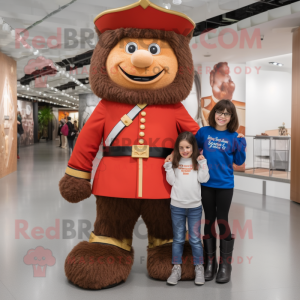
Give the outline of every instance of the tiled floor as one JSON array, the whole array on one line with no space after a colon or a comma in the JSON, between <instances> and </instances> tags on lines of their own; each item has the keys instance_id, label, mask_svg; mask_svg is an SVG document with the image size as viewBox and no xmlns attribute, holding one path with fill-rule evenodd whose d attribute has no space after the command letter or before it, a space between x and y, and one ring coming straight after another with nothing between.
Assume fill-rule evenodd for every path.
<instances>
[{"instance_id":1,"label":"tiled floor","mask_svg":"<svg viewBox=\"0 0 300 300\"><path fill-rule=\"evenodd\" d=\"M58 181L63 175L68 159L68 153L49 142L21 149L21 159L18 163L18 171L0 180L0 225L1 231L0 254L0 300L42 300L123 299L160 299L251 300L298 300L300 296L299 274L300 262L300 205L289 201L236 190L230 213L230 227L237 229L237 237L235 246L232 278L231 282L221 285L214 282L207 282L203 287L197 287L191 282L181 282L175 287L167 286L165 282L153 280L148 277L146 267L146 254L147 239L137 238L147 232L143 223L135 231L133 245L135 252L135 260L132 271L126 283L111 289L96 291L84 290L70 284L64 274L64 261L68 253L79 241L88 240L88 236L79 234L78 226L83 221L92 228L95 217L95 198L93 197L78 204L71 204L62 199L58 190ZM45 277L33 277L33 265L25 264L24 259L29 249L34 249L39 246L50 249L55 260L53 267L48 264ZM63 235L65 224L74 225L76 237L70 239ZM40 233L56 225L58 238L51 239L51 235ZM25 225L24 235L16 229ZM248 228L244 235L238 228ZM54 236L55 231L49 233Z\"/></svg>"}]
</instances>

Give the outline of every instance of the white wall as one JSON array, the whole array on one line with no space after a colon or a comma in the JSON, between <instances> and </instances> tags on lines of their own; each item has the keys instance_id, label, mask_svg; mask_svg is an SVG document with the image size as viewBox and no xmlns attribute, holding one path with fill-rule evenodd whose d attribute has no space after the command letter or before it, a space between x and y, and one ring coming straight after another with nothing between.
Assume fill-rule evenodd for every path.
<instances>
[{"instance_id":1,"label":"white wall","mask_svg":"<svg viewBox=\"0 0 300 300\"><path fill-rule=\"evenodd\" d=\"M286 71L273 71L260 69L259 74L256 72L251 72L251 74L246 75L246 135L253 135L260 134L268 130L277 129L284 121L286 128L291 128L291 73Z\"/></svg>"},{"instance_id":2,"label":"white wall","mask_svg":"<svg viewBox=\"0 0 300 300\"><path fill-rule=\"evenodd\" d=\"M280 63L284 59L285 65L287 67L279 67L268 65L268 61L277 61L277 58L272 58L248 62L247 65L252 69L251 73L246 75L246 135L255 135L260 134L268 130L278 129L284 121L286 128L291 128L291 85L292 81L291 66L290 68L292 56L286 54L283 58L279 58ZM247 143L251 142L251 148L248 147L248 150L246 164L246 168L253 168L253 141L249 141L253 138L247 138Z\"/></svg>"}]
</instances>

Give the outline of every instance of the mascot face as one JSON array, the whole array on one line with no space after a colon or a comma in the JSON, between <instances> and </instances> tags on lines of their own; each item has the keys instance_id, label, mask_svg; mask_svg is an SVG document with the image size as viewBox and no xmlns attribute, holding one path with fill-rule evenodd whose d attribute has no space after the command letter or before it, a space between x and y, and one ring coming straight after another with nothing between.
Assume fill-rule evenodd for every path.
<instances>
[{"instance_id":1,"label":"mascot face","mask_svg":"<svg viewBox=\"0 0 300 300\"><path fill-rule=\"evenodd\" d=\"M118 42L116 46L112 49L108 56L106 64L106 68L108 75L112 81L125 88L136 89L159 89L167 86L173 82L176 76L178 69L178 62L175 54L168 42L162 40L150 39L132 39L124 38Z\"/></svg>"},{"instance_id":2,"label":"mascot face","mask_svg":"<svg viewBox=\"0 0 300 300\"><path fill-rule=\"evenodd\" d=\"M154 30L146 29L124 28L113 30L108 30L102 34L96 29L99 37L99 41L95 49L91 60L90 77L90 82L93 92L100 98L111 101L132 104L140 104L147 103L148 105L159 104L175 104L187 98L191 90L194 78L193 62L189 44L192 34L185 36L169 31Z\"/></svg>"}]
</instances>

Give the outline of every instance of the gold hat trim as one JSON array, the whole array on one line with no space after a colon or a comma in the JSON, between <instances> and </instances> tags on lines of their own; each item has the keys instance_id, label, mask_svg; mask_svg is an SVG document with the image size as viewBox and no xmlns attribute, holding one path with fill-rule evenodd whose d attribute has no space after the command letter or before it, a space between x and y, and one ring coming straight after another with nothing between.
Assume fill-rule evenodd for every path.
<instances>
[{"instance_id":1,"label":"gold hat trim","mask_svg":"<svg viewBox=\"0 0 300 300\"><path fill-rule=\"evenodd\" d=\"M119 8L107 10L97 15L94 20L94 23L102 16L107 14L124 11L127 10L140 6L145 9L149 6L157 10L167 13L179 16L184 18L188 20L194 27L195 29L195 24L193 20L186 15L182 13L175 11L166 9L156 5L152 3L148 0L139 0L139 1L129 5Z\"/></svg>"}]
</instances>

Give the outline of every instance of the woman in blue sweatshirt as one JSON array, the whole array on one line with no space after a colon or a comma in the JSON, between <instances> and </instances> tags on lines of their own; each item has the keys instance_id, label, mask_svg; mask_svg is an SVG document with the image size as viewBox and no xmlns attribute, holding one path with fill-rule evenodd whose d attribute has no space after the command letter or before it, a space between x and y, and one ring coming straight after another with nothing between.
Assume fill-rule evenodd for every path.
<instances>
[{"instance_id":1,"label":"woman in blue sweatshirt","mask_svg":"<svg viewBox=\"0 0 300 300\"><path fill-rule=\"evenodd\" d=\"M203 154L206 158L210 174L210 179L205 183L201 184L202 203L205 214L205 223L204 231L205 235L203 239L206 258L205 277L206 281L213 280L218 268L216 280L219 284L229 282L232 268L231 263L234 241L234 237L231 232L228 222L228 217L230 206L232 201L234 184L233 163L237 165L242 165L245 161L246 155L245 151L246 145L246 141L243 135L236 132L239 126L238 118L235 106L230 100L220 100L211 111L208 119L210 126L200 128L195 137L199 148L203 149ZM220 261L219 270L216 258L216 234L214 224L217 218L220 236Z\"/></svg>"}]
</instances>

